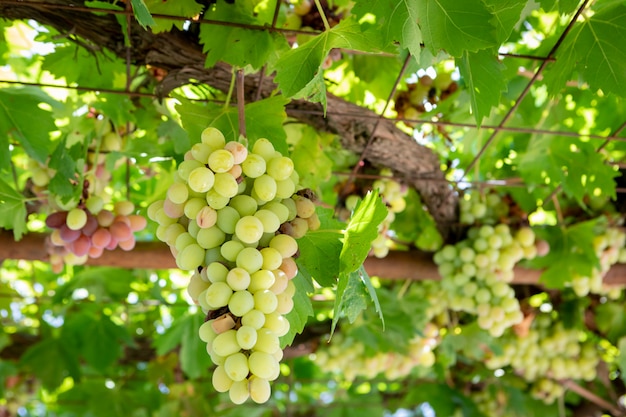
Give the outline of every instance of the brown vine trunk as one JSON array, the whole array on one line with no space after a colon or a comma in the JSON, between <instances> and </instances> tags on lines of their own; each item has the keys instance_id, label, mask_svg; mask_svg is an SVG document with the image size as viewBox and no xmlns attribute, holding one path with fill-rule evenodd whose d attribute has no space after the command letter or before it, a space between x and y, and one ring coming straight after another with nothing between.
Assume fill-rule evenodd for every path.
<instances>
[{"instance_id":1,"label":"brown vine trunk","mask_svg":"<svg viewBox=\"0 0 626 417\"><path fill-rule=\"evenodd\" d=\"M374 139L362 156L376 166L389 167L399 179L417 190L429 211L435 220L442 235L446 237L456 220L457 195L445 180L438 157L432 150L419 144L411 137L396 127L393 121L381 120L375 133L376 114L369 110L329 94L326 118L320 105L300 100L293 100L286 110L288 115L321 131L337 134L345 148L361 155L369 138L373 135ZM154 34L141 28L132 17L131 30L131 60L134 65L149 65L167 70L168 74L159 86L157 93L164 97L173 89L194 80L206 83L222 91L227 91L231 83L232 69L228 64L219 63L212 68L204 68L205 57L196 37L189 32L181 32L175 29L169 33ZM107 49L125 59L127 51L122 30L114 14L93 14L79 2L64 0L29 1L3 0L0 4L0 16L9 19L32 19L40 23L51 26L94 53ZM259 78L260 74L252 74L245 79L246 101L253 101L257 96L258 89L261 98L268 97L277 90L272 77Z\"/></svg>"}]
</instances>

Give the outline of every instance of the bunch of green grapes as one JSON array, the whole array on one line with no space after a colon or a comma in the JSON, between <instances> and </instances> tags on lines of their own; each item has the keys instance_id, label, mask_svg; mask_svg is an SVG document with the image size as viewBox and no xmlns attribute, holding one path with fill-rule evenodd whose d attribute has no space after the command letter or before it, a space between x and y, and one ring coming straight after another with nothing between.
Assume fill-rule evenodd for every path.
<instances>
[{"instance_id":1,"label":"bunch of green grapes","mask_svg":"<svg viewBox=\"0 0 626 417\"><path fill-rule=\"evenodd\" d=\"M517 335L512 332L506 334L502 339L504 346L502 353L498 355L494 354L486 363L489 368L494 369L510 366L516 374L521 376L527 381L533 384L532 392L538 398L550 403L563 393L562 386L552 381L568 379L591 381L596 377L596 367L600 359L599 354L593 341L584 338L579 329L566 329L561 322L556 322L547 314L543 314L535 318L528 332L523 335Z\"/></svg>"},{"instance_id":2,"label":"bunch of green grapes","mask_svg":"<svg viewBox=\"0 0 626 417\"><path fill-rule=\"evenodd\" d=\"M493 193L488 193L484 194L479 192L471 191L464 194L462 199L459 200L460 218L460 223L467 225L472 225L476 223L487 224L497 224L500 218L505 218L509 213L509 207L499 194Z\"/></svg>"},{"instance_id":3,"label":"bunch of green grapes","mask_svg":"<svg viewBox=\"0 0 626 417\"><path fill-rule=\"evenodd\" d=\"M189 282L188 293L207 315L208 320L200 329L200 338L207 343L207 350L216 366L213 376L213 383L217 391L228 392L232 401L240 405L249 398L258 403L267 402L271 392L269 382L277 378L282 351L279 345L279 337L289 332L289 323L284 317L293 307L294 283L290 280L298 274L294 258L298 252L297 238L320 226L313 201L306 196L305 190L298 192L299 179L292 160L276 150L268 139L258 139L250 151L243 144L233 141L227 143L219 130L209 127L202 132L201 142L193 145L178 168L174 183L168 189L166 198L149 205L148 216L159 224L156 236L169 245L180 269L196 271Z\"/></svg>"},{"instance_id":4,"label":"bunch of green grapes","mask_svg":"<svg viewBox=\"0 0 626 417\"><path fill-rule=\"evenodd\" d=\"M47 246L53 271L60 272L65 264L77 265L85 263L88 258L99 258L105 250L112 250L118 247L127 251L132 250L135 245L135 238L134 233L143 230L147 223L143 216L136 214L134 204L128 201L121 201L114 204L111 210L105 209L103 199L97 196L91 196L71 209L52 212L46 217L46 225L53 230L47 239Z\"/></svg>"},{"instance_id":5,"label":"bunch of green grapes","mask_svg":"<svg viewBox=\"0 0 626 417\"><path fill-rule=\"evenodd\" d=\"M329 346L316 350L315 359L316 364L323 370L330 373L338 373L347 381L352 381L358 377L373 378L380 374L384 374L385 378L392 380L401 378L409 374L414 368L419 367L430 368L435 362L435 356L432 350L438 345L438 329L433 323L427 323L422 336L416 335L409 343L407 353L393 352L378 352L371 357L366 354L363 343L351 337L346 337L341 333L334 335Z\"/></svg>"},{"instance_id":6,"label":"bunch of green grapes","mask_svg":"<svg viewBox=\"0 0 626 417\"><path fill-rule=\"evenodd\" d=\"M378 179L372 184L372 188L378 190L383 201L388 206L388 215L378 227L378 237L372 243L372 251L373 255L379 258L384 258L388 253L392 242L388 235L389 230L391 225L395 219L395 215L405 210L406 206L406 197L408 189L396 181L391 178L392 172L388 169L384 169L379 172L382 178ZM361 197L356 194L351 194L346 199L346 207L349 211L353 211L359 203Z\"/></svg>"},{"instance_id":7,"label":"bunch of green grapes","mask_svg":"<svg viewBox=\"0 0 626 417\"><path fill-rule=\"evenodd\" d=\"M453 245L447 245L433 255L441 277L442 288L446 291L450 306L453 310L466 312L477 315L478 325L496 337L502 335L505 330L523 319L519 303L512 288L509 284L513 278L513 268L521 259L531 259L536 256L535 235L531 228L525 227L513 232L506 224L499 224L494 227L490 225L469 228L467 238Z\"/></svg>"},{"instance_id":8,"label":"bunch of green grapes","mask_svg":"<svg viewBox=\"0 0 626 417\"><path fill-rule=\"evenodd\" d=\"M598 235L594 238L594 248L600 262L600 268L594 267L590 276L575 275L569 284L579 297L584 297L590 293L606 295L610 298L615 299L619 297L623 289L623 286L606 286L603 282L604 277L613 264L619 262L623 263L626 262L626 249L624 246L626 242L626 234L621 230L617 228L607 228L602 234Z\"/></svg>"},{"instance_id":9,"label":"bunch of green grapes","mask_svg":"<svg viewBox=\"0 0 626 417\"><path fill-rule=\"evenodd\" d=\"M493 385L483 387L480 391L475 391L470 394L470 397L476 405L479 411L486 417L515 417L519 414L513 413L509 404L509 398L506 392L498 389Z\"/></svg>"}]
</instances>

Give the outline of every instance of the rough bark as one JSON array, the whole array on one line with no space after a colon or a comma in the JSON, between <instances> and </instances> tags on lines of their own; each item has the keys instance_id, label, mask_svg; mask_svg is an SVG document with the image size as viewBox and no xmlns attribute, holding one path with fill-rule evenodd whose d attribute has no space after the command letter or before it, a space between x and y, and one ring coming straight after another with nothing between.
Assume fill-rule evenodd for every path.
<instances>
[{"instance_id":1,"label":"rough bark","mask_svg":"<svg viewBox=\"0 0 626 417\"><path fill-rule=\"evenodd\" d=\"M417 190L437 223L442 234L446 237L456 218L457 196L445 180L438 156L431 150L418 144L413 138L397 128L391 120L381 120L374 134L374 139L364 154L365 159L376 165L391 168L395 175ZM156 35L142 29L134 20L131 26L131 62L136 65L149 65L167 70L168 74L159 86L157 93L165 97L171 90L192 80L206 83L222 91L228 91L231 79L231 66L219 62L214 68L204 68L205 57L196 37L190 32L173 31ZM71 2L67 0L46 0L46 6L38 1L23 2L0 0L0 16L9 19L32 19L55 28L65 35L77 38L95 52L105 49L111 50L123 59L126 55L123 32L114 15L90 13L80 9L82 2ZM293 100L286 109L288 115L320 130L338 135L344 147L358 154L362 153L376 123L375 115L372 111L330 95L328 99L327 116L324 117L321 105L301 100ZM246 76L246 101L255 100L259 88L260 74ZM276 91L277 87L271 77L263 77L260 89L260 98L267 97Z\"/></svg>"}]
</instances>

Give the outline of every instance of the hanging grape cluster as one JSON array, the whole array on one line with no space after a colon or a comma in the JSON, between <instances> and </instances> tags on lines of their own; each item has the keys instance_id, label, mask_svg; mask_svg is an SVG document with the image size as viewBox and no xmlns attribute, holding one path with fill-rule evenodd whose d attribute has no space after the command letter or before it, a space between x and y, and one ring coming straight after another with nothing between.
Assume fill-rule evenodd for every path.
<instances>
[{"instance_id":1,"label":"hanging grape cluster","mask_svg":"<svg viewBox=\"0 0 626 417\"><path fill-rule=\"evenodd\" d=\"M394 109L398 114L398 118L405 119L419 119L422 114L431 110L432 108L458 90L458 84L452 80L452 73L442 71L434 78L424 74L416 83L407 83L407 90L402 90L397 93L395 97L395 104ZM404 122L409 126L413 127L413 123L409 122Z\"/></svg>"},{"instance_id":2,"label":"hanging grape cluster","mask_svg":"<svg viewBox=\"0 0 626 417\"><path fill-rule=\"evenodd\" d=\"M531 259L538 255L534 232L528 227L523 227L515 232L506 224L485 224L469 228L467 238L452 245L447 245L435 254L434 259L442 279L442 288L446 291L450 306L454 310L478 315L478 326L489 331L491 335L498 337L508 328L522 320L523 316L513 288L509 285L514 276L513 269L517 263L523 259ZM479 220L485 223L494 223L504 209L499 198L494 193L485 199L474 193L468 193L468 203L461 204L461 210L469 209L472 213L472 220ZM475 198L480 205L471 203ZM461 219L465 215L462 210Z\"/></svg>"},{"instance_id":3,"label":"hanging grape cluster","mask_svg":"<svg viewBox=\"0 0 626 417\"><path fill-rule=\"evenodd\" d=\"M188 293L207 315L207 320L199 330L200 338L207 343L207 351L217 366L213 374L213 384L218 392L228 392L233 403L240 404L249 398L258 403L265 403L270 397L270 382L278 377L282 352L278 339L289 331L289 323L284 316L292 310L295 286L291 280L298 273L294 258L298 252L297 238L320 226L313 202L304 190L297 192L299 179L292 160L276 150L268 139L257 139L251 151L238 141L227 142L219 130L209 127L202 132L201 141L193 146L177 169L175 181L169 188L165 199L154 202L148 209L148 216L158 223L157 237L169 245L179 268L195 271L188 286Z\"/></svg>"},{"instance_id":4,"label":"hanging grape cluster","mask_svg":"<svg viewBox=\"0 0 626 417\"><path fill-rule=\"evenodd\" d=\"M347 381L352 381L359 376L370 379L382 374L388 379L392 380L401 378L409 374L414 368L419 367L430 368L435 362L434 348L438 345L438 329L433 323L427 323L422 335L416 335L410 340L406 353L398 352L377 352L373 355L368 355L362 342L351 337L347 337L340 333L335 335L328 347L319 348L315 354L315 362L323 371L331 373L338 373Z\"/></svg>"},{"instance_id":5,"label":"hanging grape cluster","mask_svg":"<svg viewBox=\"0 0 626 417\"><path fill-rule=\"evenodd\" d=\"M526 333L518 335L512 332L508 333L503 337L504 347L501 354L492 356L485 364L491 369L495 369L511 366L514 372L532 384L531 392L535 398L551 403L557 398L563 395L565 387L557 381L568 379L591 381L596 377L596 368L600 359L599 354L594 342L583 337L578 329L566 329L561 322L555 322L549 314L543 314L534 318L532 325Z\"/></svg>"}]
</instances>

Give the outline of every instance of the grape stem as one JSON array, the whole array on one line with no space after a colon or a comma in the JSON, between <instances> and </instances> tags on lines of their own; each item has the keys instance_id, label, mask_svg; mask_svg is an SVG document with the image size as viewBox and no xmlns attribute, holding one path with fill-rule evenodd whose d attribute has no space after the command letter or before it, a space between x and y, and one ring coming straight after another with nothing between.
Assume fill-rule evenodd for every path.
<instances>
[{"instance_id":1,"label":"grape stem","mask_svg":"<svg viewBox=\"0 0 626 417\"><path fill-rule=\"evenodd\" d=\"M226 98L224 102L224 109L225 111L229 108L232 95L235 86L236 74L233 67L233 71L229 88Z\"/></svg>"},{"instance_id":2,"label":"grape stem","mask_svg":"<svg viewBox=\"0 0 626 417\"><path fill-rule=\"evenodd\" d=\"M327 31L331 29L328 21L320 2L320 0L314 0L315 2L316 7L320 15L323 22L324 26Z\"/></svg>"},{"instance_id":3,"label":"grape stem","mask_svg":"<svg viewBox=\"0 0 626 417\"><path fill-rule=\"evenodd\" d=\"M245 110L244 85L244 73L242 69L238 69L236 73L236 79L237 99L239 135L240 136L246 137Z\"/></svg>"}]
</instances>

